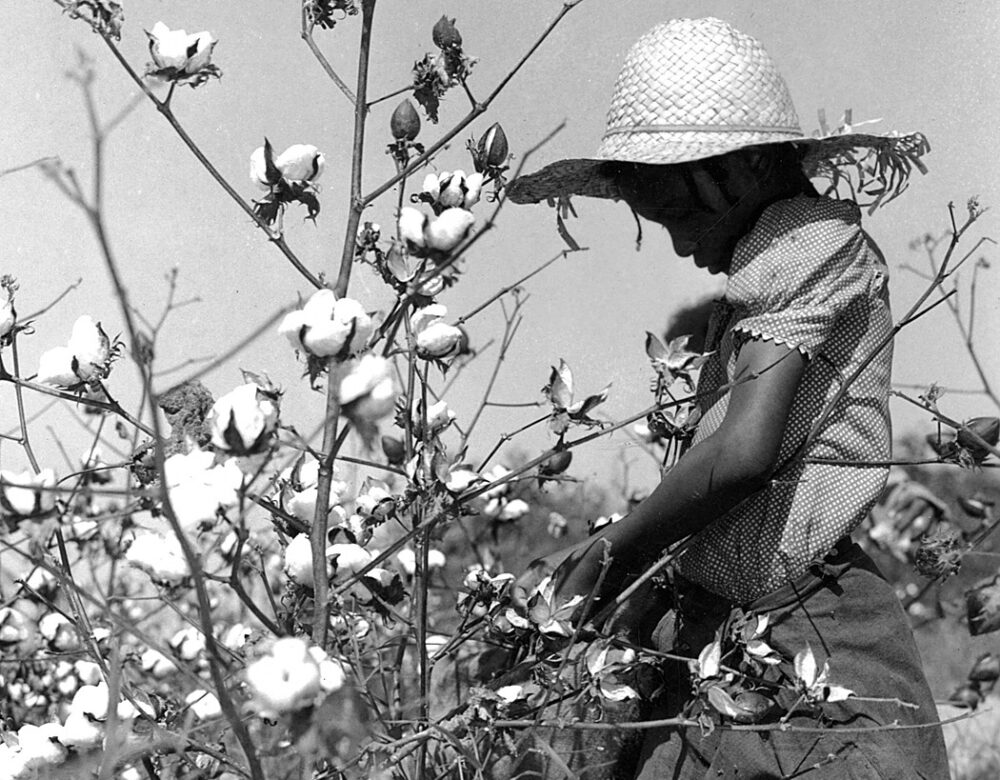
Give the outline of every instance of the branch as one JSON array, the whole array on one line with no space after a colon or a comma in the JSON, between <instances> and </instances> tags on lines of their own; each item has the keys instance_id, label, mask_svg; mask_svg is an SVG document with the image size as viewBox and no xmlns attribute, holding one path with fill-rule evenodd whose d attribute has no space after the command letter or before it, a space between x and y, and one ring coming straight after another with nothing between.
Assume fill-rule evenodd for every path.
<instances>
[{"instance_id":1,"label":"branch","mask_svg":"<svg viewBox=\"0 0 1000 780\"><path fill-rule=\"evenodd\" d=\"M335 71L314 40L313 35L315 24L306 7L306 2L303 1L301 19L301 37L321 66L324 71L337 87L354 106L358 105L354 94L348 86Z\"/></svg>"},{"instance_id":2,"label":"branch","mask_svg":"<svg viewBox=\"0 0 1000 780\"><path fill-rule=\"evenodd\" d=\"M329 505L334 461L348 431L346 427L338 435L338 425L340 413L338 363L335 357L327 360L328 382L322 446L323 453L318 472L316 511L310 535L314 581L314 609L312 635L313 642L321 648L325 646L328 629L328 617L329 591L326 554ZM358 66L351 182L351 207L349 211L342 256L335 291L337 297L344 297L348 288L360 215L363 208L358 200L361 189L366 115L366 100L372 29L375 0L362 0L362 24Z\"/></svg>"}]
</instances>

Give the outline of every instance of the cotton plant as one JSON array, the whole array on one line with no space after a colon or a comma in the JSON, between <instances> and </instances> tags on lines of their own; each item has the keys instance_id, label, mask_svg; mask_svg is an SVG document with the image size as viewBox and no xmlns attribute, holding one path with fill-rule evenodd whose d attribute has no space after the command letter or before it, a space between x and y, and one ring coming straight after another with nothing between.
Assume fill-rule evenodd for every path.
<instances>
[{"instance_id":1,"label":"cotton plant","mask_svg":"<svg viewBox=\"0 0 1000 780\"><path fill-rule=\"evenodd\" d=\"M301 143L292 145L279 154L275 153L269 140L265 137L264 144L253 151L250 158L250 179L255 186L267 192L262 198L254 201L254 212L269 225L279 222L287 206L293 203L300 203L308 209L306 218L315 222L320 210L316 181L320 178L326 166L325 156L315 145Z\"/></svg>"},{"instance_id":2,"label":"cotton plant","mask_svg":"<svg viewBox=\"0 0 1000 780\"><path fill-rule=\"evenodd\" d=\"M572 425L597 426L601 423L589 415L592 410L606 401L610 390L610 384L598 393L586 396L580 400L576 400L573 373L569 366L564 360L560 360L559 367L552 367L548 383L541 391L552 407L549 425L552 432L558 436L560 441Z\"/></svg>"},{"instance_id":3,"label":"cotton plant","mask_svg":"<svg viewBox=\"0 0 1000 780\"><path fill-rule=\"evenodd\" d=\"M460 208L469 211L479 202L485 179L484 174L479 172L468 174L461 170L427 174L423 181L421 191L414 196L414 201L428 203L436 215L447 209Z\"/></svg>"},{"instance_id":4,"label":"cotton plant","mask_svg":"<svg viewBox=\"0 0 1000 780\"><path fill-rule=\"evenodd\" d=\"M260 716L273 719L292 714L314 705L325 696L341 689L346 682L346 674L342 665L319 648L310 645L300 637L284 637L274 641L268 651L247 666L245 676L253 707Z\"/></svg>"},{"instance_id":5,"label":"cotton plant","mask_svg":"<svg viewBox=\"0 0 1000 780\"><path fill-rule=\"evenodd\" d=\"M399 236L409 252L419 257L431 257L436 260L443 260L464 241L469 234L475 222L475 216L466 209L458 207L447 208L432 217L414 207L403 207L400 211L398 222Z\"/></svg>"},{"instance_id":6,"label":"cotton plant","mask_svg":"<svg viewBox=\"0 0 1000 780\"><path fill-rule=\"evenodd\" d=\"M279 421L280 391L263 378L245 374L245 383L217 399L209 412L207 420L211 433L211 443L218 450L239 456L253 455L266 451L274 441Z\"/></svg>"},{"instance_id":7,"label":"cotton plant","mask_svg":"<svg viewBox=\"0 0 1000 780\"><path fill-rule=\"evenodd\" d=\"M461 614L473 618L483 618L500 613L510 601L510 591L514 581L514 574L503 572L492 576L481 564L473 564L468 569L463 580L462 588L456 598L456 607Z\"/></svg>"},{"instance_id":8,"label":"cotton plant","mask_svg":"<svg viewBox=\"0 0 1000 780\"><path fill-rule=\"evenodd\" d=\"M672 452L676 455L678 444L691 438L700 419L700 408L691 400L700 370L711 354L689 351L688 346L691 337L687 335L676 337L665 343L654 334L646 332L645 352L655 373L650 387L656 401L661 407L649 415L644 423L632 429L646 443L665 445L664 464Z\"/></svg>"},{"instance_id":9,"label":"cotton plant","mask_svg":"<svg viewBox=\"0 0 1000 780\"><path fill-rule=\"evenodd\" d=\"M181 528L189 533L215 526L220 516L238 503L244 477L235 461L229 457L219 463L212 452L195 448L187 453L177 453L166 459L164 466L164 477L171 508Z\"/></svg>"},{"instance_id":10,"label":"cotton plant","mask_svg":"<svg viewBox=\"0 0 1000 780\"><path fill-rule=\"evenodd\" d=\"M180 543L175 535L165 535L151 531L142 531L137 533L127 548L125 554L125 560L131 566L146 573L154 583L170 587L186 582L191 574Z\"/></svg>"},{"instance_id":11,"label":"cotton plant","mask_svg":"<svg viewBox=\"0 0 1000 780\"><path fill-rule=\"evenodd\" d=\"M23 330L27 326L18 324L18 319L14 301L18 286L14 277L10 275L1 275L0 280L0 347L8 345L19 328Z\"/></svg>"},{"instance_id":12,"label":"cotton plant","mask_svg":"<svg viewBox=\"0 0 1000 780\"><path fill-rule=\"evenodd\" d=\"M339 382L338 396L342 413L353 423L366 440L373 443L378 422L392 414L395 410L400 390L390 362L386 358L368 353L347 364Z\"/></svg>"},{"instance_id":13,"label":"cotton plant","mask_svg":"<svg viewBox=\"0 0 1000 780\"><path fill-rule=\"evenodd\" d=\"M149 51L152 61L147 67L147 75L174 84L186 84L192 87L199 86L211 78L221 78L221 70L211 61L217 42L209 32L205 31L189 34L184 29L171 29L159 20L146 33L148 40Z\"/></svg>"},{"instance_id":14,"label":"cotton plant","mask_svg":"<svg viewBox=\"0 0 1000 780\"><path fill-rule=\"evenodd\" d=\"M793 661L796 687L802 698L809 703L816 704L828 702L832 703L843 701L855 695L853 691L843 686L833 684L830 679L829 659L825 660L821 668L809 644L796 654Z\"/></svg>"},{"instance_id":15,"label":"cotton plant","mask_svg":"<svg viewBox=\"0 0 1000 780\"><path fill-rule=\"evenodd\" d=\"M76 391L95 386L108 377L113 362L120 354L122 346L118 339L113 340L105 333L100 322L84 314L75 321L67 344L46 350L40 355L38 368L35 377L36 382L57 388Z\"/></svg>"},{"instance_id":16,"label":"cotton plant","mask_svg":"<svg viewBox=\"0 0 1000 780\"><path fill-rule=\"evenodd\" d=\"M330 360L342 363L362 353L374 330L374 321L358 301L348 298L338 298L334 291L324 288L314 293L302 308L291 312L284 317L278 327L279 334L285 336L296 352L307 356L309 377L314 380L326 370Z\"/></svg>"},{"instance_id":17,"label":"cotton plant","mask_svg":"<svg viewBox=\"0 0 1000 780\"><path fill-rule=\"evenodd\" d=\"M587 670L590 676L592 691L592 695L604 700L619 702L639 698L639 693L635 687L621 680L627 677L632 666L637 660L637 652L631 648L618 649L611 640L599 640L590 644L584 656Z\"/></svg>"},{"instance_id":18,"label":"cotton plant","mask_svg":"<svg viewBox=\"0 0 1000 780\"><path fill-rule=\"evenodd\" d=\"M410 325L417 357L425 360L444 361L468 351L468 336L462 328L446 322L447 307L441 304L430 304L416 310L410 317Z\"/></svg>"},{"instance_id":19,"label":"cotton plant","mask_svg":"<svg viewBox=\"0 0 1000 780\"><path fill-rule=\"evenodd\" d=\"M308 525L312 523L316 515L320 462L312 457L300 456L291 466L283 470L276 481L277 504L285 512ZM346 518L346 511L341 504L342 500L348 496L350 488L347 482L339 478L335 469L329 490L328 518L338 522Z\"/></svg>"},{"instance_id":20,"label":"cotton plant","mask_svg":"<svg viewBox=\"0 0 1000 780\"><path fill-rule=\"evenodd\" d=\"M15 521L26 519L38 519L52 514L56 510L57 490L57 480L54 470L47 468L36 473L29 469L19 472L0 470L0 516L8 517Z\"/></svg>"}]
</instances>

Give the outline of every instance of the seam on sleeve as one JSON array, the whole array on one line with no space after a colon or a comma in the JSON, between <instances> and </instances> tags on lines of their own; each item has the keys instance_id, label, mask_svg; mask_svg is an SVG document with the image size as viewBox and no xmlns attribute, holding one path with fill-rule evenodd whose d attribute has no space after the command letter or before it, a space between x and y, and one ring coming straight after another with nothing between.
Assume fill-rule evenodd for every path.
<instances>
[{"instance_id":1,"label":"seam on sleeve","mask_svg":"<svg viewBox=\"0 0 1000 780\"><path fill-rule=\"evenodd\" d=\"M740 348L748 339L757 339L763 341L768 341L776 345L780 345L799 352L808 359L812 360L815 356L817 350L811 348L803 344L797 343L789 339L769 333L742 323L739 323L732 328L733 332L742 334L744 338L740 340Z\"/></svg>"}]
</instances>

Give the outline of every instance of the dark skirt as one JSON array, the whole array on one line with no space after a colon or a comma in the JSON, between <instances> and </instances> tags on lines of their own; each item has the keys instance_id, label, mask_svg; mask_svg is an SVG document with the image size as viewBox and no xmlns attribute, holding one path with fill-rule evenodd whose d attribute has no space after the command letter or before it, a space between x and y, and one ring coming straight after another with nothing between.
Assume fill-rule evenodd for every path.
<instances>
[{"instance_id":1,"label":"dark skirt","mask_svg":"<svg viewBox=\"0 0 1000 780\"><path fill-rule=\"evenodd\" d=\"M770 617L769 644L786 659L810 645L820 666L829 658L830 682L854 691L858 697L896 699L917 705L916 709L889 702L851 701L825 706L823 722L807 715L789 717L788 724L811 729L824 728L822 733L783 731L752 732L717 729L706 735L696 728L666 728L645 733L636 776L640 780L761 780L769 778L914 780L948 780L949 770L941 726L892 730L892 725L936 724L937 713L906 617L894 592L867 554L847 541L838 546L838 552L805 577L743 608ZM679 615L676 631L660 631L676 654L695 656L714 639L716 630L729 616L733 605L691 583L681 583L677 594ZM685 666L677 662L668 669L667 693L648 716L654 720L679 714L687 699L689 683ZM890 726L887 730L864 732L860 729Z\"/></svg>"}]
</instances>

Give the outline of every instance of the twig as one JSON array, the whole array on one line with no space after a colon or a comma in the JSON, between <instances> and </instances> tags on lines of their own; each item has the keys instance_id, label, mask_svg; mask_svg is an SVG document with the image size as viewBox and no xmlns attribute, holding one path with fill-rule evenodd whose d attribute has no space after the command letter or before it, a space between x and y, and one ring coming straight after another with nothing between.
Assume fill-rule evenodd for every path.
<instances>
[{"instance_id":1,"label":"twig","mask_svg":"<svg viewBox=\"0 0 1000 780\"><path fill-rule=\"evenodd\" d=\"M245 337L230 348L194 373L188 376L177 385L180 385L195 381L214 370L238 354L258 339L261 335L267 331L283 316L289 311L290 307L286 306L279 309L271 315L263 322L255 328Z\"/></svg>"},{"instance_id":2,"label":"twig","mask_svg":"<svg viewBox=\"0 0 1000 780\"><path fill-rule=\"evenodd\" d=\"M352 105L358 105L354 94L348 86L339 76L315 42L313 35L315 24L307 9L307 3L303 1L301 19L301 37L304 41L327 75Z\"/></svg>"},{"instance_id":3,"label":"twig","mask_svg":"<svg viewBox=\"0 0 1000 780\"><path fill-rule=\"evenodd\" d=\"M33 320L45 314L55 306L71 292L79 287L83 280L80 276L76 281L67 286L57 297L40 309L25 316L24 320Z\"/></svg>"},{"instance_id":4,"label":"twig","mask_svg":"<svg viewBox=\"0 0 1000 780\"><path fill-rule=\"evenodd\" d=\"M89 80L85 77L82 84L91 123L94 163L94 181L92 202L85 208L101 250L129 336L136 365L152 416L155 466L160 479L162 511L179 543L191 575L197 599L201 630L204 636L210 673L220 705L244 753L253 780L265 780L257 751L230 695L221 667L225 663L214 635L211 605L200 560L173 510L165 477L165 459L158 412L158 398L152 387L149 366L140 352L141 338L133 317L128 291L123 282L104 222L103 205L103 145L105 140L93 101ZM106 34L104 40L133 76L137 78ZM168 117L172 117L166 105L157 101ZM152 97L144 83L139 84Z\"/></svg>"},{"instance_id":5,"label":"twig","mask_svg":"<svg viewBox=\"0 0 1000 780\"><path fill-rule=\"evenodd\" d=\"M499 375L502 366L506 358L508 350L523 320L519 313L523 304L522 300L516 299L513 311L505 318L505 328L499 351L490 376L488 380L479 404L470 421L462 438L459 450L464 452L470 437L482 415Z\"/></svg>"},{"instance_id":6,"label":"twig","mask_svg":"<svg viewBox=\"0 0 1000 780\"><path fill-rule=\"evenodd\" d=\"M546 269L558 260L566 257L571 253L578 250L565 249L560 252L511 284L505 286L485 301L457 319L455 324L460 325L464 324L497 300L512 291L520 287L527 281Z\"/></svg>"}]
</instances>

